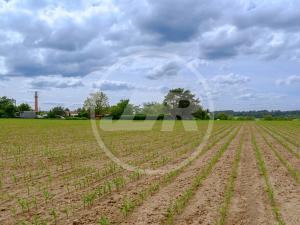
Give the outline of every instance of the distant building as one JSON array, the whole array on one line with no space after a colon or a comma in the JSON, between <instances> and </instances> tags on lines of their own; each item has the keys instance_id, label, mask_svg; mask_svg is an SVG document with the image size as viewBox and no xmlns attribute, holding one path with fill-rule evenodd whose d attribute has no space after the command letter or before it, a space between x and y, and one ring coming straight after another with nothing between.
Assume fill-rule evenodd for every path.
<instances>
[{"instance_id":1,"label":"distant building","mask_svg":"<svg viewBox=\"0 0 300 225\"><path fill-rule=\"evenodd\" d=\"M36 118L36 112L34 111L25 111L20 113L20 118L31 119Z\"/></svg>"},{"instance_id":2,"label":"distant building","mask_svg":"<svg viewBox=\"0 0 300 225\"><path fill-rule=\"evenodd\" d=\"M69 111L69 116L74 117L80 116L78 115L80 114L76 111L71 111L70 113Z\"/></svg>"}]
</instances>

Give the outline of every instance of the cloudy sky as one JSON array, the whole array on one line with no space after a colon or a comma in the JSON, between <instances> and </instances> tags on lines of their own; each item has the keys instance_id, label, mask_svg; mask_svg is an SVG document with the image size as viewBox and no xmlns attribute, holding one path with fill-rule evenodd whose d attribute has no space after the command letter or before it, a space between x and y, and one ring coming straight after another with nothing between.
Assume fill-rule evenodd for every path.
<instances>
[{"instance_id":1,"label":"cloudy sky","mask_svg":"<svg viewBox=\"0 0 300 225\"><path fill-rule=\"evenodd\" d=\"M217 110L229 109L240 110L278 109L285 110L300 109L300 1L296 0L162 0L62 0L58 1L42 0L0 0L0 96L5 95L16 99L18 103L25 102L33 104L33 91L39 91L41 109L48 109L53 106L60 105L72 108L78 108L91 91L102 90L108 94L111 105L123 98L129 98L135 104L152 101L161 101L169 88L179 87L188 88L198 95L204 105L209 106L209 97Z\"/></svg>"}]
</instances>

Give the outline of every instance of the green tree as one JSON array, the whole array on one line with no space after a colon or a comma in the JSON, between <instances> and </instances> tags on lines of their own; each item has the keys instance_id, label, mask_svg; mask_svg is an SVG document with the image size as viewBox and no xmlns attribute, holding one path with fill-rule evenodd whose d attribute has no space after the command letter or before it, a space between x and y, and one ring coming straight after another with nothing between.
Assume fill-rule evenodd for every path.
<instances>
[{"instance_id":1,"label":"green tree","mask_svg":"<svg viewBox=\"0 0 300 225\"><path fill-rule=\"evenodd\" d=\"M0 98L0 117L15 117L16 111L17 111L17 107L15 105L15 101L14 99L10 99L5 96L1 97Z\"/></svg>"},{"instance_id":2,"label":"green tree","mask_svg":"<svg viewBox=\"0 0 300 225\"><path fill-rule=\"evenodd\" d=\"M270 113L269 115L265 115L264 118L264 120L270 121L274 119L272 115Z\"/></svg>"},{"instance_id":3,"label":"green tree","mask_svg":"<svg viewBox=\"0 0 300 225\"><path fill-rule=\"evenodd\" d=\"M84 108L79 108L76 110L78 113L78 117L89 118L90 115L88 111Z\"/></svg>"},{"instance_id":4,"label":"green tree","mask_svg":"<svg viewBox=\"0 0 300 225\"><path fill-rule=\"evenodd\" d=\"M33 110L32 109L30 105L26 103L21 103L23 104L20 104L17 108L19 112L29 111Z\"/></svg>"},{"instance_id":5,"label":"green tree","mask_svg":"<svg viewBox=\"0 0 300 225\"><path fill-rule=\"evenodd\" d=\"M120 102L119 102L115 105L110 108L110 115L111 115L113 119L121 119L119 118L123 115L133 115L134 113L134 106L131 104L129 104L129 100L127 99L123 99L125 100L120 100Z\"/></svg>"},{"instance_id":6,"label":"green tree","mask_svg":"<svg viewBox=\"0 0 300 225\"><path fill-rule=\"evenodd\" d=\"M84 104L84 108L88 111L91 112L91 110L94 110L96 116L97 115L103 115L108 112L109 106L108 98L106 94L104 92L98 91L99 92L91 93L90 96L85 100Z\"/></svg>"},{"instance_id":7,"label":"green tree","mask_svg":"<svg viewBox=\"0 0 300 225\"><path fill-rule=\"evenodd\" d=\"M207 120L211 118L209 116L209 112L208 110L204 110L201 106L197 111L193 113L193 116L197 119L203 120Z\"/></svg>"},{"instance_id":8,"label":"green tree","mask_svg":"<svg viewBox=\"0 0 300 225\"><path fill-rule=\"evenodd\" d=\"M222 112L222 113L217 114L216 119L223 120L228 120L229 118L229 116L225 113Z\"/></svg>"},{"instance_id":9,"label":"green tree","mask_svg":"<svg viewBox=\"0 0 300 225\"><path fill-rule=\"evenodd\" d=\"M201 108L200 104L200 100L193 95L190 90L186 90L181 88L177 88L175 89L171 89L165 97L163 103L166 107L168 111L174 118L179 119L189 119L193 117L193 115L192 114L196 112L199 108Z\"/></svg>"},{"instance_id":10,"label":"green tree","mask_svg":"<svg viewBox=\"0 0 300 225\"><path fill-rule=\"evenodd\" d=\"M143 107L140 113L147 115L154 115L154 116L158 115L162 115L166 113L167 111L165 106L163 106L165 105L160 103L154 102L148 102L150 103L145 103L144 102Z\"/></svg>"},{"instance_id":11,"label":"green tree","mask_svg":"<svg viewBox=\"0 0 300 225\"><path fill-rule=\"evenodd\" d=\"M48 116L49 118L53 118L62 117L66 116L65 109L63 107L59 106L53 108L49 111Z\"/></svg>"}]
</instances>

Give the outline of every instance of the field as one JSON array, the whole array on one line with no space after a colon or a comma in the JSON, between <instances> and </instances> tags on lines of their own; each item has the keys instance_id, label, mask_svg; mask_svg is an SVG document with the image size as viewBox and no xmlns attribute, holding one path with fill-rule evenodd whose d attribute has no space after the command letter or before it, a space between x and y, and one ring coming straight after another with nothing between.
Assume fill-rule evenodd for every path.
<instances>
[{"instance_id":1,"label":"field","mask_svg":"<svg viewBox=\"0 0 300 225\"><path fill-rule=\"evenodd\" d=\"M182 168L162 175L158 174L148 175L138 171L127 171L111 161L101 149L95 138L89 121L39 120L0 120L0 224L133 224L255 224L300 224L300 121L282 122L261 122L216 121L208 141L201 150L199 155ZM111 149L112 153L124 162L143 168L159 169L178 164L191 155L202 141L208 127L208 122L204 121L197 122L198 130L187 132L181 122L176 123L173 131L161 131L163 124L158 120L151 131L105 131L97 128L106 145ZM124 126L139 126L142 122L126 125L127 121L122 121Z\"/></svg>"}]
</instances>

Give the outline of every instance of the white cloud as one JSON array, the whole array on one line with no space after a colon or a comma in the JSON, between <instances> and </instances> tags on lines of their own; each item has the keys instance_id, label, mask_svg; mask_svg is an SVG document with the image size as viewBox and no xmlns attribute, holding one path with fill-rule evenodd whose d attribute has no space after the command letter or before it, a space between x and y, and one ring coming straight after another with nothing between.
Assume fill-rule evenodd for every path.
<instances>
[{"instance_id":1,"label":"white cloud","mask_svg":"<svg viewBox=\"0 0 300 225\"><path fill-rule=\"evenodd\" d=\"M250 78L246 76L231 73L229 74L223 75L219 75L214 77L209 81L212 82L212 83L224 86L230 86L240 84L244 84L249 82L250 80Z\"/></svg>"},{"instance_id":2,"label":"white cloud","mask_svg":"<svg viewBox=\"0 0 300 225\"><path fill-rule=\"evenodd\" d=\"M7 73L7 69L5 63L5 58L1 56L0 57L0 78L2 74L6 74Z\"/></svg>"},{"instance_id":3,"label":"white cloud","mask_svg":"<svg viewBox=\"0 0 300 225\"><path fill-rule=\"evenodd\" d=\"M127 82L119 81L105 80L101 80L103 81L94 82L93 84L93 88L99 88L100 90L107 91L115 91L128 90L132 90L136 88L134 85Z\"/></svg>"},{"instance_id":4,"label":"white cloud","mask_svg":"<svg viewBox=\"0 0 300 225\"><path fill-rule=\"evenodd\" d=\"M300 84L300 76L292 75L293 76L289 76L286 78L276 80L276 84L279 85L287 85Z\"/></svg>"}]
</instances>

